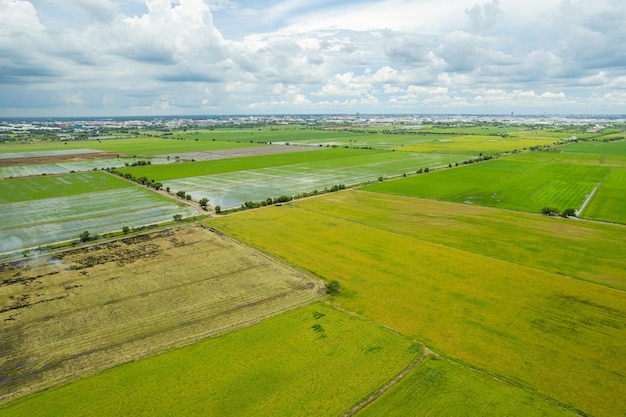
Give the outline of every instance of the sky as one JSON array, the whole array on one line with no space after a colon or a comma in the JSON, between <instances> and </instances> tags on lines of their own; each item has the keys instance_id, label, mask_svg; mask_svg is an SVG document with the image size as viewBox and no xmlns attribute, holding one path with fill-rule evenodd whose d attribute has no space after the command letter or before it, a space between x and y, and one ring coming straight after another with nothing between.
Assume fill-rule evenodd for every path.
<instances>
[{"instance_id":1,"label":"sky","mask_svg":"<svg viewBox=\"0 0 626 417\"><path fill-rule=\"evenodd\" d=\"M0 117L123 116L258 114L381 114L626 114L626 0L493 0L486 2L467 0L257 0L0 0Z\"/></svg>"}]
</instances>

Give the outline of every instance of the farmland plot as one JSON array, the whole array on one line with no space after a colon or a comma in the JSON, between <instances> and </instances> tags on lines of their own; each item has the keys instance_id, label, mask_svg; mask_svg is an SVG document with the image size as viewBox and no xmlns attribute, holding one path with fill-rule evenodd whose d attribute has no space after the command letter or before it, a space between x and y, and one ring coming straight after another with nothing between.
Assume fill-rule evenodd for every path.
<instances>
[{"instance_id":1,"label":"farmland plot","mask_svg":"<svg viewBox=\"0 0 626 417\"><path fill-rule=\"evenodd\" d=\"M3 221L0 227L0 253L9 253L20 250L78 238L79 234L85 231L96 234L120 230L125 226L135 227L169 221L177 214L188 217L198 213L193 208L177 203L170 199L103 173L82 174L77 182L72 176L48 177L26 179L29 183L41 185L45 181L51 179L57 182L66 180L67 184L58 190L49 190L50 197L41 196L34 200L27 198L15 201L15 194L3 193L5 200L12 199L8 202L0 203ZM103 177L108 181L114 180L116 186L108 190L88 192L76 185L89 186L89 184L98 184ZM26 181L15 180L5 180L0 183L0 189L9 190L14 186L13 181L23 185ZM53 198L54 193L62 194Z\"/></svg>"},{"instance_id":2,"label":"farmland plot","mask_svg":"<svg viewBox=\"0 0 626 417\"><path fill-rule=\"evenodd\" d=\"M587 197L607 174L608 168L604 167L563 163L545 163L541 161L529 161L512 156L477 164L381 184L371 185L367 190L472 204L532 212L539 212L544 207L555 207L560 209L571 208L579 209Z\"/></svg>"},{"instance_id":3,"label":"farmland plot","mask_svg":"<svg viewBox=\"0 0 626 417\"><path fill-rule=\"evenodd\" d=\"M12 152L8 152L0 153L0 160L10 159L27 158L33 158L52 157L59 156L76 155L93 153L102 152L94 149L83 148L81 149L68 149L50 150L32 151ZM4 147L0 147L0 149L4 149Z\"/></svg>"},{"instance_id":4,"label":"farmland plot","mask_svg":"<svg viewBox=\"0 0 626 417\"><path fill-rule=\"evenodd\" d=\"M11 178L29 176L60 174L85 171L91 171L95 169L114 168L123 167L127 164L131 164L137 162L139 158L112 158L110 159L91 160L64 162L36 164L30 165L22 165L4 166L0 167L0 178ZM142 161L148 161L152 164L157 165L166 164L175 162L174 160L165 158L141 158Z\"/></svg>"},{"instance_id":5,"label":"farmland plot","mask_svg":"<svg viewBox=\"0 0 626 417\"><path fill-rule=\"evenodd\" d=\"M413 172L420 168L447 165L452 161L462 159L463 155L396 153L389 152L365 153L356 151L362 155L355 158L354 153L347 158L317 161L218 174L168 180L163 183L173 190L183 190L195 199L207 197L213 206L219 205L223 208L237 207L247 201L259 201L284 195L290 196L305 192L320 191L338 184L350 185L370 181L375 181L382 176L396 176Z\"/></svg>"},{"instance_id":6,"label":"farmland plot","mask_svg":"<svg viewBox=\"0 0 626 417\"><path fill-rule=\"evenodd\" d=\"M485 417L516 416L520 417L579 416L577 413L554 405L546 399L517 387L502 383L491 376L467 368L457 363L431 355L425 358L420 366L406 378L392 388L380 398L356 416L361 417L377 416L394 417L419 416L466 416L471 415Z\"/></svg>"},{"instance_id":7,"label":"farmland plot","mask_svg":"<svg viewBox=\"0 0 626 417\"><path fill-rule=\"evenodd\" d=\"M369 197L370 193L351 191L329 194L321 197L210 220L212 225L260 247L329 280L339 280L346 294L335 299L341 306L426 343L429 347L522 385L585 413L600 416L619 416L626 407L626 363L622 360L626 328L626 297L623 291L575 279L548 271L520 256L504 260L471 251L475 246L471 241L464 243L470 248L445 246L429 240L418 224L409 220L423 217L435 226L446 219L422 215L420 206L428 202L415 199L412 204L402 204L404 223L393 225L388 210L372 210L378 203ZM608 260L614 265L623 264L623 257L602 234L595 236L589 231L577 243L583 249L588 240L594 240L593 247L606 247ZM459 222L444 229L450 234L475 227L472 223ZM516 235L508 235L500 228L501 238L513 249ZM362 209L357 219L343 215L344 203L354 212ZM549 250L551 246L547 240L537 239L537 250ZM613 229L612 236L623 236L623 226L601 225ZM623 283L623 267L610 270L618 274L611 280ZM549 262L558 270L561 259L555 255ZM456 204L458 212L472 211L471 207ZM394 206L393 197L389 196L384 207ZM490 242L490 235L476 236ZM564 236L572 230L563 230Z\"/></svg>"},{"instance_id":8,"label":"farmland plot","mask_svg":"<svg viewBox=\"0 0 626 417\"><path fill-rule=\"evenodd\" d=\"M588 205L580 215L581 217L619 223L626 224L626 168L612 168L609 173L598 186Z\"/></svg>"},{"instance_id":9,"label":"farmland plot","mask_svg":"<svg viewBox=\"0 0 626 417\"><path fill-rule=\"evenodd\" d=\"M515 150L519 150L533 146L539 146L550 145L556 141L552 139L527 137L515 138L504 138L497 136L463 135L465 136L452 136L443 138L437 137L426 142L395 148L397 150L417 152L435 152L444 153L448 152L477 154L482 153L491 154L503 152L511 152Z\"/></svg>"},{"instance_id":10,"label":"farmland plot","mask_svg":"<svg viewBox=\"0 0 626 417\"><path fill-rule=\"evenodd\" d=\"M282 311L311 302L320 297L321 285L319 281L226 238L197 226L163 230L123 238L98 245L42 254L14 262L0 264L0 385L0 401L81 377L119 364L153 355L159 352L249 325ZM123 385L116 385L116 390L127 390ZM198 373L192 372L188 377L195 378ZM183 382L178 388L187 389ZM111 401L108 395L103 401Z\"/></svg>"},{"instance_id":11,"label":"farmland plot","mask_svg":"<svg viewBox=\"0 0 626 417\"><path fill-rule=\"evenodd\" d=\"M197 141L193 138L178 140L170 138L141 136L132 138L114 139L100 141L90 140L78 140L65 142L55 141L36 143L16 143L0 144L0 153L18 152L65 151L79 150L87 148L99 151L112 152L126 155L146 157L163 154L169 155L173 158L179 153L223 149L262 146L257 144L204 140Z\"/></svg>"},{"instance_id":12,"label":"farmland plot","mask_svg":"<svg viewBox=\"0 0 626 417\"><path fill-rule=\"evenodd\" d=\"M0 408L1 417L32 415L45 416L88 416L100 417L135 416L166 417L182 415L189 417L214 416L252 416L265 417L288 416L338 416L385 383L415 360L421 353L418 345L379 326L341 312L323 303L315 303L309 306L290 311L247 328L143 360L130 363L57 389L51 389Z\"/></svg>"}]
</instances>

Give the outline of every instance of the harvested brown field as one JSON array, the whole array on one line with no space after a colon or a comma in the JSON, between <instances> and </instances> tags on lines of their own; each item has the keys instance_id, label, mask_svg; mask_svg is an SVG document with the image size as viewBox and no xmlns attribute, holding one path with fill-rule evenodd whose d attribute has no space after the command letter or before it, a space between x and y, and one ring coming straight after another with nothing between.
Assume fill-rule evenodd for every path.
<instances>
[{"instance_id":1,"label":"harvested brown field","mask_svg":"<svg viewBox=\"0 0 626 417\"><path fill-rule=\"evenodd\" d=\"M117 153L109 152L93 152L91 153L81 153L57 155L39 156L15 158L0 158L0 167L4 167L26 165L51 164L60 163L84 161L106 159L114 159L118 157L124 157L128 156Z\"/></svg>"},{"instance_id":2,"label":"harvested brown field","mask_svg":"<svg viewBox=\"0 0 626 417\"><path fill-rule=\"evenodd\" d=\"M153 355L157 353L252 324L272 315L313 301L323 294L323 285L320 281L221 235L199 226L186 226L126 237L112 241L0 264L0 401L73 380L119 364Z\"/></svg>"}]
</instances>

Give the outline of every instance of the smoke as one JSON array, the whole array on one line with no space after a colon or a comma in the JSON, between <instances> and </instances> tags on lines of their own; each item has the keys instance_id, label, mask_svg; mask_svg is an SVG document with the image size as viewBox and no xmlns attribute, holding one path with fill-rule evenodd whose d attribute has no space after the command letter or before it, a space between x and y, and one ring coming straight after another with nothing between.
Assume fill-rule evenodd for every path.
<instances>
[{"instance_id":1,"label":"smoke","mask_svg":"<svg viewBox=\"0 0 626 417\"><path fill-rule=\"evenodd\" d=\"M16 236L5 237L0 234L0 253L4 253L13 252L22 249L24 246L23 240Z\"/></svg>"}]
</instances>

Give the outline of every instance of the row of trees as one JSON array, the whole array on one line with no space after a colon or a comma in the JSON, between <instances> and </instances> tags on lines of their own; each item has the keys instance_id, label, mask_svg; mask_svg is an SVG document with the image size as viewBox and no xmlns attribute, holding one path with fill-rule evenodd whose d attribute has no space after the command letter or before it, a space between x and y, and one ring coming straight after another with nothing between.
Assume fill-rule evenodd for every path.
<instances>
[{"instance_id":1,"label":"row of trees","mask_svg":"<svg viewBox=\"0 0 626 417\"><path fill-rule=\"evenodd\" d=\"M123 173L114 169L109 168L107 171L115 175L117 175L123 178L152 188L156 190L159 190L163 188L163 184L152 179L148 179L146 176L136 177L129 173ZM169 193L169 186L167 190Z\"/></svg>"},{"instance_id":2,"label":"row of trees","mask_svg":"<svg viewBox=\"0 0 626 417\"><path fill-rule=\"evenodd\" d=\"M557 216L568 217L576 217L576 209L572 208L567 208L561 212L558 208L550 207L544 207L541 209L541 213L545 215Z\"/></svg>"},{"instance_id":3,"label":"row of trees","mask_svg":"<svg viewBox=\"0 0 626 417\"><path fill-rule=\"evenodd\" d=\"M107 169L107 171L111 173L119 176L126 179L149 187L154 189L158 191L163 188L163 184L152 179L148 179L146 176L136 177L129 173L123 173L114 169ZM192 196L184 191L180 190L176 192L176 196L180 198L188 201L192 201ZM209 200L208 198L201 198L198 202L201 207L206 211ZM166 187L166 191L169 193L171 188ZM150 165L149 160L148 163L143 165Z\"/></svg>"},{"instance_id":4,"label":"row of trees","mask_svg":"<svg viewBox=\"0 0 626 417\"><path fill-rule=\"evenodd\" d=\"M276 198L268 197L267 199L259 201L247 201L238 208L233 209L229 211L245 210L279 204L294 200L313 196L325 193L334 192L345 189L347 188L344 184L337 184L321 191L319 190L315 190L308 192L299 193L292 196L284 195ZM217 205L215 208L216 215L222 212L221 206Z\"/></svg>"}]
</instances>

